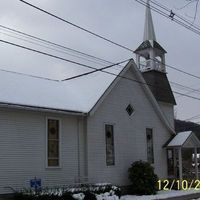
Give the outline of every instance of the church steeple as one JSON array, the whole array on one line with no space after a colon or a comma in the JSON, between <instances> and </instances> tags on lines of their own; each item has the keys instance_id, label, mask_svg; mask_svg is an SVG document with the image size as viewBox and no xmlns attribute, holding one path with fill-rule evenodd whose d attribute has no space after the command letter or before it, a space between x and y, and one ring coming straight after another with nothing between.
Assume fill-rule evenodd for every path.
<instances>
[{"instance_id":1,"label":"church steeple","mask_svg":"<svg viewBox=\"0 0 200 200\"><path fill-rule=\"evenodd\" d=\"M150 4L150 0L147 0L146 6L145 21L144 32L143 41L141 45L134 51L136 54L136 63L141 71L154 70L159 71L164 73L166 72L165 65L165 54L166 52L156 40L156 37L154 29L153 21L152 17Z\"/></svg>"},{"instance_id":2,"label":"church steeple","mask_svg":"<svg viewBox=\"0 0 200 200\"><path fill-rule=\"evenodd\" d=\"M156 40L152 16L151 13L150 0L147 0L145 17L144 36L142 44L134 51L136 55L136 63L140 70L144 78L156 100L160 103L163 102L173 106L173 105L177 105L166 74L165 63L165 54L166 52Z\"/></svg>"},{"instance_id":3,"label":"church steeple","mask_svg":"<svg viewBox=\"0 0 200 200\"><path fill-rule=\"evenodd\" d=\"M143 41L150 40L156 41L156 37L154 29L153 21L151 13L149 1L151 0L147 0L147 6L145 16L145 21L144 32Z\"/></svg>"}]
</instances>

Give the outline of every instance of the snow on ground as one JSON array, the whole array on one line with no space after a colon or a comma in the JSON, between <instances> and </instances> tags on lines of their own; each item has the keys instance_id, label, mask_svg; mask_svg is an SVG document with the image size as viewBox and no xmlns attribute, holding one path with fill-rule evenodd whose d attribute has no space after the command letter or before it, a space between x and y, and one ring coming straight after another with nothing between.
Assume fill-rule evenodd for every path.
<instances>
[{"instance_id":1,"label":"snow on ground","mask_svg":"<svg viewBox=\"0 0 200 200\"><path fill-rule=\"evenodd\" d=\"M200 193L200 190L194 190L180 191L173 190L169 191L160 191L155 195L146 195L142 196L130 195L123 196L119 199L122 200L150 200L161 199L165 199L171 197L175 197L185 195L196 193ZM200 200L200 198L198 199Z\"/></svg>"}]
</instances>

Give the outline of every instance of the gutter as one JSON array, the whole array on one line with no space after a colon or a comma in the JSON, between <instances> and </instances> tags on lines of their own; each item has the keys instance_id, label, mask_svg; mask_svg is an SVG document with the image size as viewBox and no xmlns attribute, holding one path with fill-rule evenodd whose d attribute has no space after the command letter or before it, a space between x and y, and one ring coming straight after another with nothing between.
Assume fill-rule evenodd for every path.
<instances>
[{"instance_id":1,"label":"gutter","mask_svg":"<svg viewBox=\"0 0 200 200\"><path fill-rule=\"evenodd\" d=\"M59 109L43 107L33 106L17 104L10 103L0 102L0 107L3 108L13 108L23 110L33 111L42 112L48 112L53 113L64 114L80 116L87 116L87 113L77 111L73 111L69 110Z\"/></svg>"}]
</instances>

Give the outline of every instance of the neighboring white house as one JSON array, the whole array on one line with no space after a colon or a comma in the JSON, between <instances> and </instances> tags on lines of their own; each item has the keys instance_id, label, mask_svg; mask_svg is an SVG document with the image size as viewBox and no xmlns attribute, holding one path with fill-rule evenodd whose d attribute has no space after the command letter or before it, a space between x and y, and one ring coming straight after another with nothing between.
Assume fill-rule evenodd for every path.
<instances>
[{"instance_id":1,"label":"neighboring white house","mask_svg":"<svg viewBox=\"0 0 200 200\"><path fill-rule=\"evenodd\" d=\"M133 161L144 160L151 163L160 178L167 178L167 152L164 146L174 133L174 110L175 100L166 75L165 62L165 51L156 41L150 9L147 6L144 37L144 41L135 52L137 56L136 64L132 59L118 67L118 69L112 68L105 70L119 75L118 77L98 71L92 74L64 82L58 82L30 77L0 71L0 189L0 193L12 192L8 187L16 188L29 187L29 181L35 177L42 179L42 186L53 186L71 184L78 182L108 182L119 185L128 185L128 169ZM141 65L141 56L145 62L145 66Z\"/></svg>"}]
</instances>

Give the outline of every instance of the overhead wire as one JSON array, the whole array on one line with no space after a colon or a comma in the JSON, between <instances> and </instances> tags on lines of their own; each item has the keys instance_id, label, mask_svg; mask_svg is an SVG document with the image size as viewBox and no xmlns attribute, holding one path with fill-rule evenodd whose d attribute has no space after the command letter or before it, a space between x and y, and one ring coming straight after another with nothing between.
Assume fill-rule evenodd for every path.
<instances>
[{"instance_id":1,"label":"overhead wire","mask_svg":"<svg viewBox=\"0 0 200 200\"><path fill-rule=\"evenodd\" d=\"M150 6L151 10L152 10L165 17L172 20L174 22L175 22L180 25L197 34L200 35L200 33L199 29L192 25L192 21L191 24L186 24L183 20L181 21L175 18L176 17L171 18L169 14L170 13L167 13L160 9L152 5ZM134 0L137 2L147 7L148 6L146 2L142 0Z\"/></svg>"},{"instance_id":2,"label":"overhead wire","mask_svg":"<svg viewBox=\"0 0 200 200\"><path fill-rule=\"evenodd\" d=\"M81 56L72 54L65 51L61 50L46 46L47 45L43 45L36 42L30 41L26 39L21 38L16 36L11 35L0 31L0 33L13 38L18 39L22 41L28 42L28 43L40 46L41 47L45 48L61 53L71 56L84 60L90 62L98 64L99 64L103 63L99 61L100 62L92 60L82 57Z\"/></svg>"},{"instance_id":3,"label":"overhead wire","mask_svg":"<svg viewBox=\"0 0 200 200\"><path fill-rule=\"evenodd\" d=\"M0 42L14 46L20 48L31 51L37 53L47 56L64 61L81 66L86 68L93 69L93 73L97 71L99 71L108 74L118 77L122 78L135 82L145 85L151 86L154 87L160 87L155 85L149 84L148 84L145 82L138 81L134 79L132 79L128 77L121 76L111 72L99 69L88 65L84 64L71 60L64 58L51 54L50 54L46 52L41 51L21 45L7 41L3 40L0 40ZM198 100L200 100L200 98L199 98L185 94L176 91L172 91L176 94L182 95L186 97ZM168 90L169 89L163 88L161 89L166 90ZM71 80L74 79L72 76ZM125 62L124 60L123 62Z\"/></svg>"},{"instance_id":4,"label":"overhead wire","mask_svg":"<svg viewBox=\"0 0 200 200\"><path fill-rule=\"evenodd\" d=\"M26 33L22 31L14 29L15 28L11 28L7 26L5 26L0 24L0 28L1 28L5 30L10 31L10 33L18 34L19 36L23 36L27 38L28 39L34 40L38 42L38 41L60 49L72 52L82 56L88 57L101 62L112 63L109 61L104 60L106 59L102 59L98 57L94 56L90 54L88 54L84 52L76 50L72 48L70 48L66 46L56 43L40 37L35 36L31 34Z\"/></svg>"},{"instance_id":5,"label":"overhead wire","mask_svg":"<svg viewBox=\"0 0 200 200\"><path fill-rule=\"evenodd\" d=\"M9 73L21 75L34 78L46 80L51 81L59 82L61 80L55 79L53 79L40 76L33 75L25 73L13 71L0 68L0 72L1 71Z\"/></svg>"},{"instance_id":6,"label":"overhead wire","mask_svg":"<svg viewBox=\"0 0 200 200\"><path fill-rule=\"evenodd\" d=\"M186 86L175 82L170 81L169 80L170 84L174 85L174 87L181 88L181 90L185 90L188 91L184 94L192 94L190 93L200 94L200 88L196 89L195 89L191 87ZM175 97L177 98L176 99L181 97L183 96L179 95Z\"/></svg>"},{"instance_id":7,"label":"overhead wire","mask_svg":"<svg viewBox=\"0 0 200 200\"><path fill-rule=\"evenodd\" d=\"M87 72L82 74L67 78L61 81L72 80L70 79L78 78L82 76L88 75L92 73L106 69L114 66L119 65L122 63L120 62L118 63L112 63L111 65L107 66L104 67L91 72ZM11 72L9 73L14 73L18 74L25 75L32 77L45 79L47 80L60 81L58 80L53 79L37 76L31 75L23 73L10 71L8 70L0 69L2 71ZM185 89L189 89L191 93L191 89L192 91L193 92L199 92L199 90L194 89L187 86L182 85L178 83L173 82L169 82L173 84L178 85L183 88ZM40 45L38 45L44 47L46 46ZM34 42L33 44L35 44ZM107 62L109 62L108 60Z\"/></svg>"},{"instance_id":8,"label":"overhead wire","mask_svg":"<svg viewBox=\"0 0 200 200\"><path fill-rule=\"evenodd\" d=\"M45 12L45 13L57 18L58 19L63 21L68 22L71 24L75 24L74 23L67 21L66 20L54 15L54 14L51 13L34 5L29 3L29 2L22 0L18 0L34 8L43 12ZM200 77L190 73L184 71L176 68L172 66L168 65L165 62L165 65L172 69L173 69L180 72L196 78L200 79ZM17 31L18 32L27 36L28 36L32 37L36 39L40 39L41 40L40 38L32 36L29 34L24 33L20 31ZM145 2L142 0L135 0L138 2L143 2L143 5L147 6L146 2ZM0 25L0 27L2 27L15 31L15 30L12 29L4 26ZM46 40L42 40L49 43L50 42L51 44L58 45L56 44ZM106 61L105 60L97 58L98 57L91 56L93 57L96 59L98 59L102 61ZM157 5L159 4L153 1L151 2ZM166 9L166 8L162 6L165 10L169 11L169 9ZM164 15L168 18L169 18L168 14ZM106 38L104 38L107 40L110 40ZM88 56L88 54L84 54L86 55ZM133 52L132 49L131 52ZM153 8L155 8L154 6ZM99 35L98 33L97 35ZM61 46L60 44L59 46ZM122 44L121 46L123 46ZM82 51L81 53L83 53ZM152 9L152 6L151 7ZM200 35L200 32L199 33ZM92 55L89 55L90 56Z\"/></svg>"},{"instance_id":9,"label":"overhead wire","mask_svg":"<svg viewBox=\"0 0 200 200\"><path fill-rule=\"evenodd\" d=\"M69 22L65 20L59 17L54 15L55 14L49 13L49 12L42 9L38 7L34 6L34 5L22 0L19 0L22 2L39 10L46 13L46 14L50 14L51 16L56 17L56 18L66 22ZM45 53L43 54L45 55L49 55L51 54ZM58 58L58 56L55 56L53 55L54 58ZM31 48L26 48L27 50L31 50ZM178 71L185 73L184 71L180 70ZM71 24L71 22L70 21L69 24L73 25L74 25L73 23ZM189 73L186 74L190 75L195 76ZM34 51L39 53L40 52L36 50L36 51L34 50ZM69 60L67 59L63 59L62 57L62 60ZM177 70L176 68L172 67L173 69ZM81 28L83 27L79 27L79 26L76 28ZM105 39L101 37L99 37L102 39ZM97 36L96 33L95 36ZM107 41L109 40L107 39L106 39ZM19 44L18 47L20 46ZM122 47L121 44L120 46ZM169 67L171 67L170 65ZM84 28L83 29L84 31ZM132 50L131 51L132 53Z\"/></svg>"},{"instance_id":10,"label":"overhead wire","mask_svg":"<svg viewBox=\"0 0 200 200\"><path fill-rule=\"evenodd\" d=\"M46 47L46 46L38 44L34 42L29 41L15 36L10 35L6 33L2 33L7 35L21 40L24 41L31 42L29 43L40 45L38 46ZM110 61L107 61L97 57L94 57L100 60L104 61L111 64L114 64L115 67L115 63L111 63ZM90 74L90 72L89 73L85 73L82 75ZM195 93L195 89L189 88L190 89L194 91ZM8 28L15 31L17 30L14 29ZM28 35L30 36L34 38L34 36L32 35ZM71 78L67 78L69 79L65 79L68 80L73 79ZM180 72L185 73L187 72L182 71ZM174 66L173 69L177 70ZM38 38L36 39L40 40L42 39ZM87 54L85 55L89 56L91 55ZM75 76L78 77L80 77L80 75ZM27 33L19 32L25 34ZM50 41L46 41L48 42L52 43ZM178 85L178 83L173 83L176 84ZM90 62L94 62L96 61L92 61ZM192 74L188 74L188 73L186 74L190 75ZM43 77L39 77L37 78L41 78ZM187 87L185 86L181 85L184 87ZM107 68L107 67L108 66L104 67ZM56 42L55 44L57 45ZM69 49L72 50L74 49ZM78 52L81 53L83 52ZM1 28L1 24L0 26ZM51 47L50 49L52 49ZM60 52L59 50L58 52ZM69 55L71 55L70 53ZM93 57L92 55L91 57ZM16 73L15 71L14 73Z\"/></svg>"},{"instance_id":11,"label":"overhead wire","mask_svg":"<svg viewBox=\"0 0 200 200\"><path fill-rule=\"evenodd\" d=\"M48 11L43 9L28 2L23 0L18 0L21 2L25 4L42 12L57 19L66 23L72 26L81 30L94 36L104 40L114 45L129 51L133 53L133 50L125 46L111 40L106 38L106 37L100 35L96 33L81 26L71 22L70 21L60 17Z\"/></svg>"},{"instance_id":12,"label":"overhead wire","mask_svg":"<svg viewBox=\"0 0 200 200\"><path fill-rule=\"evenodd\" d=\"M180 15L176 13L174 13L176 17L183 21L184 22L197 29L200 30L200 26L196 24L195 24L191 21ZM168 12L170 13L172 10L173 9L168 8L160 3L154 0L151 0L151 4L152 3L161 8L162 9L163 9Z\"/></svg>"},{"instance_id":13,"label":"overhead wire","mask_svg":"<svg viewBox=\"0 0 200 200\"><path fill-rule=\"evenodd\" d=\"M8 27L4 26L0 24L0 28L6 29L7 30L12 31L15 33L16 33L26 36L29 40L29 38L34 39L37 41L40 41L46 43L44 44L49 44L65 50L68 50L79 55L88 57L95 60L95 61L87 59L88 58L79 57L81 56L74 55L70 53L66 53L67 54L71 56L72 56L83 59L84 60L98 64L105 63L110 64L114 64L114 62L109 61L86 53L70 48L63 45L58 44L42 38L37 37L33 35L25 33L21 31ZM165 65L172 69L182 73L190 76L193 77L200 79L200 76L195 75L185 71L178 69L178 68L171 65L165 63ZM19 38L15 36L12 36L6 33L2 33L4 34L30 43L38 45L42 47L48 48L62 53L64 53L66 52L61 51L56 49L50 48L46 46L26 40L22 38ZM97 59L98 62L96 62ZM155 61L157 61L156 59Z\"/></svg>"},{"instance_id":14,"label":"overhead wire","mask_svg":"<svg viewBox=\"0 0 200 200\"><path fill-rule=\"evenodd\" d=\"M184 94L189 94L198 92L199 93L200 92L200 88L196 89L191 91L189 91L186 93ZM183 96L178 96L175 98L179 98Z\"/></svg>"}]
</instances>

